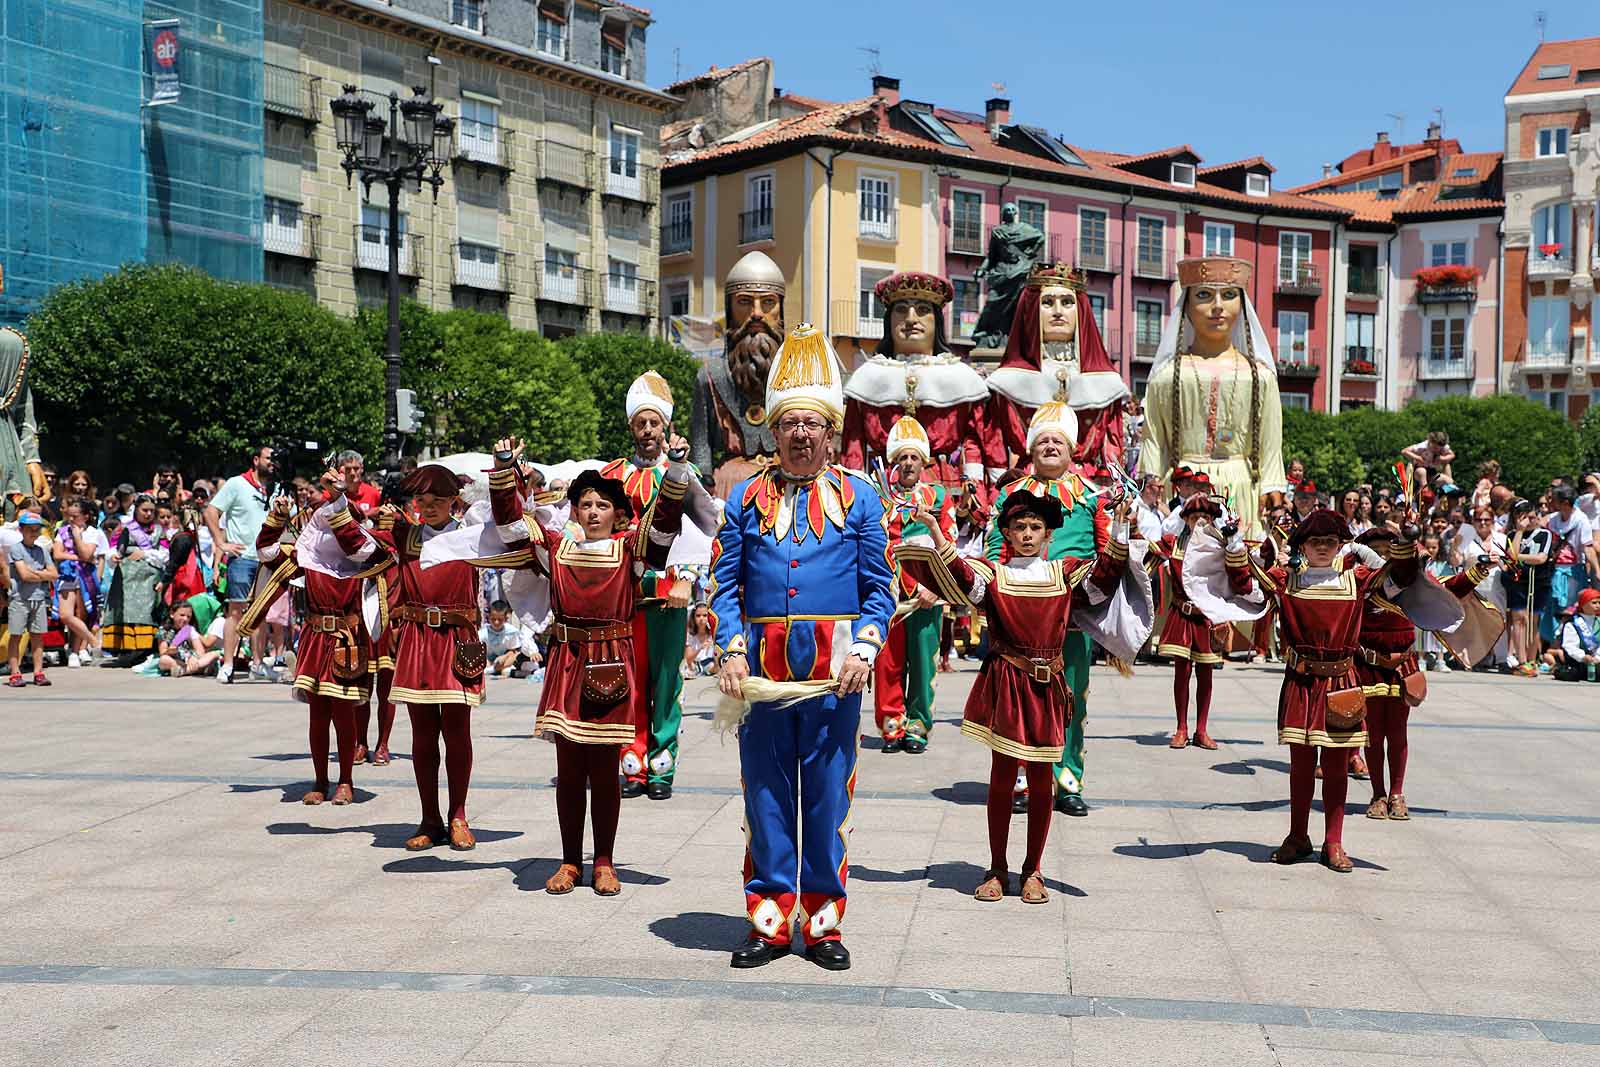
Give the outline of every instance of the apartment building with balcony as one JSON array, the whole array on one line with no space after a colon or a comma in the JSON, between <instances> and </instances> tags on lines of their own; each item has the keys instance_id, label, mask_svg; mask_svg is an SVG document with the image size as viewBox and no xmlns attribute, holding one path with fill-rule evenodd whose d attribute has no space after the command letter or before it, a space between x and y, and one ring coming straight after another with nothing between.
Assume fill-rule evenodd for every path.
<instances>
[{"instance_id":1,"label":"apartment building with balcony","mask_svg":"<svg viewBox=\"0 0 1600 1067\"><path fill-rule=\"evenodd\" d=\"M263 108L265 150L262 242L266 281L302 290L344 313L383 300L390 237L386 191L347 187L327 105L350 83L375 104L372 115L388 120L390 92L408 99L413 86L426 86L455 123L455 139L437 203L429 191L403 194L398 240L401 279L407 294L436 309L471 308L503 314L516 326L553 336L604 329L653 330L657 319L658 131L673 98L644 84L649 13L629 5L560 0L267 0Z\"/></svg>"},{"instance_id":2,"label":"apartment building with balcony","mask_svg":"<svg viewBox=\"0 0 1600 1067\"><path fill-rule=\"evenodd\" d=\"M1395 409L1411 401L1450 394L1487 395L1496 391L1502 359L1500 332L1502 261L1500 226L1505 204L1501 190L1502 164L1500 152L1466 153L1435 124L1421 143L1396 145L1380 132L1371 147L1352 154L1323 177L1294 191L1350 211L1349 221L1339 232L1338 255L1343 264L1335 297L1335 409L1369 405Z\"/></svg>"},{"instance_id":3,"label":"apartment building with balcony","mask_svg":"<svg viewBox=\"0 0 1600 1067\"><path fill-rule=\"evenodd\" d=\"M1505 94L1505 293L1503 341L1506 356L1500 387L1531 397L1575 419L1600 400L1600 347L1594 336L1595 268L1600 259L1594 213L1600 189L1600 135L1594 120L1600 112L1600 37L1540 43Z\"/></svg>"}]
</instances>

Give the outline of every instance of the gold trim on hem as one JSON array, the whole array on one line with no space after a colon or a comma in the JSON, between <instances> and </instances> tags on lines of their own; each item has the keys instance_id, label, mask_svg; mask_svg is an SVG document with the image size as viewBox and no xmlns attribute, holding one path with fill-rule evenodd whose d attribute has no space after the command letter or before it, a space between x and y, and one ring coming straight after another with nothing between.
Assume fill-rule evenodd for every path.
<instances>
[{"instance_id":1,"label":"gold trim on hem","mask_svg":"<svg viewBox=\"0 0 1600 1067\"><path fill-rule=\"evenodd\" d=\"M1159 644L1156 652L1161 655L1185 659L1198 664L1213 665L1225 662L1220 655L1213 653L1200 653L1194 652L1187 646L1167 644Z\"/></svg>"},{"instance_id":2,"label":"gold trim on hem","mask_svg":"<svg viewBox=\"0 0 1600 1067\"><path fill-rule=\"evenodd\" d=\"M1279 744L1305 744L1320 748L1364 748L1369 742L1368 733L1364 729L1349 733L1337 733L1331 734L1325 731L1308 731L1298 728L1280 728L1278 732Z\"/></svg>"},{"instance_id":3,"label":"gold trim on hem","mask_svg":"<svg viewBox=\"0 0 1600 1067\"><path fill-rule=\"evenodd\" d=\"M297 675L292 684L293 690L297 693L312 693L316 695L359 703L366 703L371 695L370 686L350 687L331 681L322 680L306 675Z\"/></svg>"},{"instance_id":4,"label":"gold trim on hem","mask_svg":"<svg viewBox=\"0 0 1600 1067\"><path fill-rule=\"evenodd\" d=\"M458 690L417 690L393 685L390 692L390 701L395 703L440 704L463 704L469 707L475 707L483 704L484 694Z\"/></svg>"},{"instance_id":5,"label":"gold trim on hem","mask_svg":"<svg viewBox=\"0 0 1600 1067\"><path fill-rule=\"evenodd\" d=\"M535 735L552 741L556 735L577 743L602 745L613 744L626 747L635 740L635 727L631 724L625 723L590 726L574 722L558 712L549 712L538 715L535 725Z\"/></svg>"},{"instance_id":6,"label":"gold trim on hem","mask_svg":"<svg viewBox=\"0 0 1600 1067\"><path fill-rule=\"evenodd\" d=\"M1029 762L1045 762L1053 764L1059 762L1064 752L1064 746L1024 746L998 735L988 728L972 722L964 720L961 725L962 734L987 746L992 750L1009 757Z\"/></svg>"}]
</instances>

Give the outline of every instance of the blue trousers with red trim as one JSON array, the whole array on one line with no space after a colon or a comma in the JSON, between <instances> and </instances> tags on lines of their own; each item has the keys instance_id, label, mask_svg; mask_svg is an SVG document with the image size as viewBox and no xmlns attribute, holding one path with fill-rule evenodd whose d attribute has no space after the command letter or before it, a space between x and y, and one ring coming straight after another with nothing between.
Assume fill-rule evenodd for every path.
<instances>
[{"instance_id":1,"label":"blue trousers with red trim","mask_svg":"<svg viewBox=\"0 0 1600 1067\"><path fill-rule=\"evenodd\" d=\"M850 811L856 774L861 696L826 695L784 709L755 703L739 732L747 841L745 869L746 912L757 935L778 945L790 942L790 922L798 914L806 944L838 939L846 902L847 850Z\"/></svg>"}]
</instances>

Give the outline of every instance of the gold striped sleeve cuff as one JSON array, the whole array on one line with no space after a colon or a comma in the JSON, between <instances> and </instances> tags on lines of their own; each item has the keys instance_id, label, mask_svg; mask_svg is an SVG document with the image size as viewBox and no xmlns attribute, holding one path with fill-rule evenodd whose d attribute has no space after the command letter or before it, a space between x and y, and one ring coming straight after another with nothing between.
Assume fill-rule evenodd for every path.
<instances>
[{"instance_id":1,"label":"gold striped sleeve cuff","mask_svg":"<svg viewBox=\"0 0 1600 1067\"><path fill-rule=\"evenodd\" d=\"M517 485L516 471L512 468L498 468L490 471L488 481L491 490L500 490L515 489Z\"/></svg>"},{"instance_id":2,"label":"gold striped sleeve cuff","mask_svg":"<svg viewBox=\"0 0 1600 1067\"><path fill-rule=\"evenodd\" d=\"M1101 552L1114 560L1126 560L1128 557L1128 546L1126 542L1115 540L1110 540Z\"/></svg>"},{"instance_id":3,"label":"gold striped sleeve cuff","mask_svg":"<svg viewBox=\"0 0 1600 1067\"><path fill-rule=\"evenodd\" d=\"M1397 542L1392 547L1388 557L1389 561L1414 558L1417 552L1416 542Z\"/></svg>"},{"instance_id":4,"label":"gold striped sleeve cuff","mask_svg":"<svg viewBox=\"0 0 1600 1067\"><path fill-rule=\"evenodd\" d=\"M328 519L330 528L337 530L356 521L353 514L347 506L333 513L329 520Z\"/></svg>"}]
</instances>

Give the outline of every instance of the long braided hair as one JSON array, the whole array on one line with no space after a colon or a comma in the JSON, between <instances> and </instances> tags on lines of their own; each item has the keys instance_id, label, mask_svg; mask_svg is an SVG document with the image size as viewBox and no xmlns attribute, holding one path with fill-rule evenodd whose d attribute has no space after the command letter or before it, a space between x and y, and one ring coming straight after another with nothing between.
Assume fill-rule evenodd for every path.
<instances>
[{"instance_id":1,"label":"long braided hair","mask_svg":"<svg viewBox=\"0 0 1600 1067\"><path fill-rule=\"evenodd\" d=\"M1251 376L1251 407L1248 461L1252 479L1259 482L1260 474L1260 451L1261 389L1259 379L1259 368L1255 356L1252 330L1247 322L1244 330L1246 354ZM1174 363L1173 386L1170 404L1170 421L1174 455L1180 450L1176 447L1182 438L1182 427L1180 393L1182 362L1187 347L1182 343L1184 330L1192 330L1186 319L1188 292L1185 288L1183 303L1180 313L1185 319L1180 325L1179 343L1173 358ZM1246 299L1241 288L1241 317L1246 316L1243 303Z\"/></svg>"}]
</instances>

